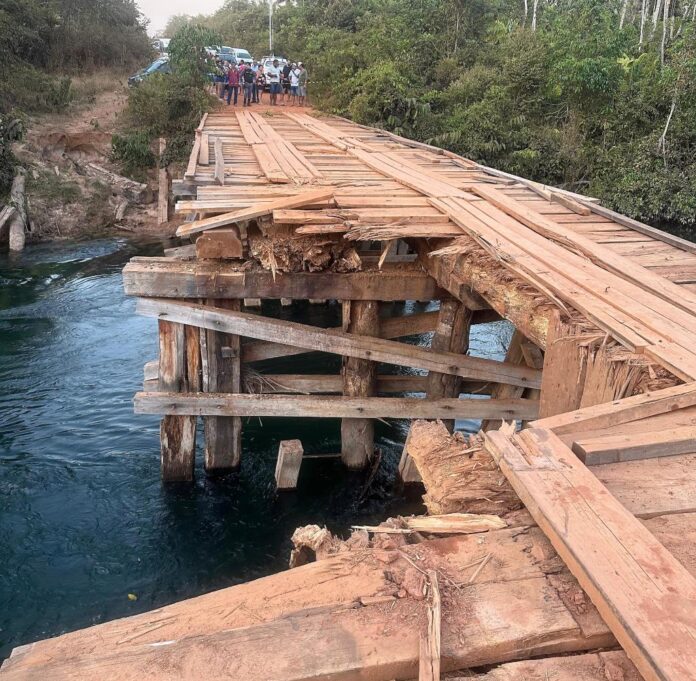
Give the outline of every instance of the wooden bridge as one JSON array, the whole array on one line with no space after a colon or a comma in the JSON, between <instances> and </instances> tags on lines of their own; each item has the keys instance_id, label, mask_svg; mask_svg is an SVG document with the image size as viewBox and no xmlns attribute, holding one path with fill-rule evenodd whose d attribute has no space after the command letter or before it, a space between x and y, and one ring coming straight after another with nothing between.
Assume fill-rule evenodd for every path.
<instances>
[{"instance_id":1,"label":"wooden bridge","mask_svg":"<svg viewBox=\"0 0 696 681\"><path fill-rule=\"evenodd\" d=\"M591 199L505 174L443 151L338 118L319 118L298 109L207 114L199 127L185 177L175 184L176 210L186 218L177 234L193 241L158 258L134 258L124 269L125 292L138 298L137 311L159 320L160 356L145 367L145 389L134 397L137 412L161 414L162 475L167 480L191 480L194 469L196 421L205 423L205 469L213 475L239 466L244 416L341 418L342 459L351 468L365 467L374 452L373 418L440 419L445 425L414 424L400 467L405 479L422 478L430 510L496 513L506 529L399 547L371 544L360 555L342 554L279 575L142 615L24 647L4 665L2 678L113 678L373 679L414 678L427 653L429 671L503 665L479 678L696 680L696 560L696 245L617 214ZM267 299L340 301L343 326L327 329L279 320L248 309ZM507 318L516 328L504 362L467 355L470 325ZM259 374L256 362L309 352L341 355L341 375ZM388 582L412 565L432 582L439 573L445 615L440 626L440 600L433 597L425 626L425 603L387 590ZM379 312L382 301L440 301L439 311L387 318ZM481 419L482 434L465 440L448 434L455 418ZM421 348L398 339L433 331L431 348ZM397 376L379 373L382 363L421 371ZM472 565L471 557L484 542L489 553ZM554 658L559 653L584 653L581 676L578 656ZM418 648L425 628L431 648ZM272 592L292 594L270 604ZM538 662L502 663L541 656Z\"/></svg>"}]
</instances>

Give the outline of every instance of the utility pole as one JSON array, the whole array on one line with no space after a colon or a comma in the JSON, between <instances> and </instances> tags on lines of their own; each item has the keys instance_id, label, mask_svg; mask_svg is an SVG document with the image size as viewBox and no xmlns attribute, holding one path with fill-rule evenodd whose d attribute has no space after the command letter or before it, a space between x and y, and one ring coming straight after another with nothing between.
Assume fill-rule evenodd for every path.
<instances>
[{"instance_id":1,"label":"utility pole","mask_svg":"<svg viewBox=\"0 0 696 681\"><path fill-rule=\"evenodd\" d=\"M268 0L269 4L269 43L270 55L272 56L274 55L273 46L273 10L274 0Z\"/></svg>"}]
</instances>

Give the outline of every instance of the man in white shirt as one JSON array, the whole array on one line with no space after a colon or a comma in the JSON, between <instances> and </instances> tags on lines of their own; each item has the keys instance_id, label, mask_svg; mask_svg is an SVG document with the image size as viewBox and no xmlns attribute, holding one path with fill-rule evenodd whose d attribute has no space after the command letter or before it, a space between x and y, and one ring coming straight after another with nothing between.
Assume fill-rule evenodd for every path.
<instances>
[{"instance_id":1,"label":"man in white shirt","mask_svg":"<svg viewBox=\"0 0 696 681\"><path fill-rule=\"evenodd\" d=\"M289 75L290 79L291 101L291 106L296 105L297 101L297 97L299 93L299 83L300 71L296 64L293 64L292 69Z\"/></svg>"},{"instance_id":2,"label":"man in white shirt","mask_svg":"<svg viewBox=\"0 0 696 681\"><path fill-rule=\"evenodd\" d=\"M267 81L269 83L270 93L270 105L277 105L277 97L280 92L281 85L280 84L280 71L278 59L274 59L273 64L266 68L265 72Z\"/></svg>"}]
</instances>

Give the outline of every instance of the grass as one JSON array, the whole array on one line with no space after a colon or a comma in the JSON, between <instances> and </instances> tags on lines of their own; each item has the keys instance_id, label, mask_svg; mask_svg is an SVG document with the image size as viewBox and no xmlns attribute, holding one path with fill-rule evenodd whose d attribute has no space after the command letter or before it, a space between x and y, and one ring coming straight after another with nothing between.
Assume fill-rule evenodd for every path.
<instances>
[{"instance_id":1,"label":"grass","mask_svg":"<svg viewBox=\"0 0 696 681\"><path fill-rule=\"evenodd\" d=\"M28 192L29 196L34 197L50 205L75 203L82 199L82 191L80 186L75 182L58 175L48 170L31 171L28 176ZM36 178L33 176L36 171Z\"/></svg>"}]
</instances>

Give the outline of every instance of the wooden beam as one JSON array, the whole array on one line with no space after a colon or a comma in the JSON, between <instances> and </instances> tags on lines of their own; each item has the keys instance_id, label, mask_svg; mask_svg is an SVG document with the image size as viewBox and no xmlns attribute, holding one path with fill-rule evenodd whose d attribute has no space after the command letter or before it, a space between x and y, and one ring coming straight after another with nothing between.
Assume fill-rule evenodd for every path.
<instances>
[{"instance_id":1,"label":"wooden beam","mask_svg":"<svg viewBox=\"0 0 696 681\"><path fill-rule=\"evenodd\" d=\"M337 330L329 334L323 329L306 325L263 317L254 314L221 310L207 306L163 299L140 298L136 306L137 313L144 315L259 339L284 343L298 347L374 361L431 370L472 379L501 383L509 383L535 388L541 385L541 372L525 367L511 366L501 362L451 353L437 353L428 349L388 340L357 336Z\"/></svg>"},{"instance_id":2,"label":"wooden beam","mask_svg":"<svg viewBox=\"0 0 696 681\"><path fill-rule=\"evenodd\" d=\"M196 240L195 248L196 250L196 257L200 259L238 259L243 257L243 246L239 235L239 231L237 227L233 226L229 228L222 228L201 234Z\"/></svg>"},{"instance_id":3,"label":"wooden beam","mask_svg":"<svg viewBox=\"0 0 696 681\"><path fill-rule=\"evenodd\" d=\"M465 355L468 351L470 327L473 313L460 302L456 300L446 300L441 303L437 326L431 344L431 350L438 352L447 352ZM428 399L436 399L459 396L461 383L461 377L430 371L428 377L428 386L427 393ZM451 433L454 429L454 420L447 420L444 425Z\"/></svg>"},{"instance_id":4,"label":"wooden beam","mask_svg":"<svg viewBox=\"0 0 696 681\"><path fill-rule=\"evenodd\" d=\"M409 300L428 301L448 296L431 277L418 267L386 266L381 271L373 270L351 273L279 273L274 281L271 271L241 271L238 266L219 262L182 261L160 258L133 258L122 271L126 295L183 298L223 298L300 299L321 298L341 300L371 300L390 301Z\"/></svg>"},{"instance_id":5,"label":"wooden beam","mask_svg":"<svg viewBox=\"0 0 696 681\"><path fill-rule=\"evenodd\" d=\"M486 446L534 518L590 598L632 661L647 681L677 681L694 677L693 662L696 657L696 580L666 548L606 490L604 486L551 431L535 428L510 437L500 431L485 433Z\"/></svg>"},{"instance_id":6,"label":"wooden beam","mask_svg":"<svg viewBox=\"0 0 696 681\"><path fill-rule=\"evenodd\" d=\"M158 181L158 224L163 224L169 221L169 179L167 167L161 164L167 147L165 138L159 138L159 158Z\"/></svg>"},{"instance_id":7,"label":"wooden beam","mask_svg":"<svg viewBox=\"0 0 696 681\"><path fill-rule=\"evenodd\" d=\"M225 163L223 153L223 145L221 137L216 137L214 143L215 166L214 171L214 176L216 183L224 187L225 181Z\"/></svg>"},{"instance_id":8,"label":"wooden beam","mask_svg":"<svg viewBox=\"0 0 696 681\"><path fill-rule=\"evenodd\" d=\"M624 435L611 435L588 438L575 441L572 446L573 452L587 465L593 465L671 456L692 453L696 453L696 428L686 427L672 430Z\"/></svg>"},{"instance_id":9,"label":"wooden beam","mask_svg":"<svg viewBox=\"0 0 696 681\"><path fill-rule=\"evenodd\" d=\"M522 351L522 345L527 339L515 328L506 352L505 361L513 364L520 365L526 363ZM523 397L524 387L498 384L493 389L496 398L514 398ZM501 423L500 421L485 420L481 425L481 430L486 431L500 427ZM544 381L544 377L542 373L542 386Z\"/></svg>"},{"instance_id":10,"label":"wooden beam","mask_svg":"<svg viewBox=\"0 0 696 681\"><path fill-rule=\"evenodd\" d=\"M341 426L341 451L343 463L350 469L360 469L365 467L374 455L374 422L368 418L352 419L342 419ZM342 361L343 394L347 397L369 397L374 394L376 386L376 363L354 356L346 356ZM379 336L379 303L375 301L346 301L343 307L344 315L348 314L348 319L342 319L347 332L366 338Z\"/></svg>"},{"instance_id":11,"label":"wooden beam","mask_svg":"<svg viewBox=\"0 0 696 681\"><path fill-rule=\"evenodd\" d=\"M162 419L160 429L161 451L161 473L163 480L168 482L177 481L189 481L193 479L195 459L196 416L192 415L167 415ZM160 319L159 326L159 347L160 351L159 390L163 391L184 392L187 388L185 326Z\"/></svg>"},{"instance_id":12,"label":"wooden beam","mask_svg":"<svg viewBox=\"0 0 696 681\"><path fill-rule=\"evenodd\" d=\"M331 187L315 190L306 191L290 197L283 197L239 211L235 211L180 226L177 231L177 236L188 236L206 230L253 219L272 214L274 210L294 208L321 201L330 199L334 196L335 189Z\"/></svg>"},{"instance_id":13,"label":"wooden beam","mask_svg":"<svg viewBox=\"0 0 696 681\"><path fill-rule=\"evenodd\" d=\"M221 394L157 392L153 393L139 392L134 397L136 413L167 414L182 416L232 416L344 418L387 418L420 419L467 418L533 419L538 409L536 401L521 399L512 400L456 399L429 400L416 398L384 398L380 397L358 398L332 396L280 395L242 395L225 393Z\"/></svg>"},{"instance_id":14,"label":"wooden beam","mask_svg":"<svg viewBox=\"0 0 696 681\"><path fill-rule=\"evenodd\" d=\"M241 393L241 383L240 339L238 335L228 334L211 329L201 329L202 344L202 353L204 360L203 391L213 393L220 392ZM221 475L237 469L241 462L241 445L242 425L241 418L234 416L208 416L204 419L205 441L204 463L206 472L211 475ZM216 305L231 311L239 311L241 307L240 301L228 300L209 301ZM223 353L223 346L228 351Z\"/></svg>"},{"instance_id":15,"label":"wooden beam","mask_svg":"<svg viewBox=\"0 0 696 681\"><path fill-rule=\"evenodd\" d=\"M277 490L291 490L296 489L304 452L302 444L299 439L280 441L277 463L275 473L276 486Z\"/></svg>"},{"instance_id":16,"label":"wooden beam","mask_svg":"<svg viewBox=\"0 0 696 681\"><path fill-rule=\"evenodd\" d=\"M424 634L421 634L420 645L419 670L419 681L440 681L441 659L441 600L437 574L436 570L428 570L428 586L430 594L430 601L427 612L427 628Z\"/></svg>"},{"instance_id":17,"label":"wooden beam","mask_svg":"<svg viewBox=\"0 0 696 681\"><path fill-rule=\"evenodd\" d=\"M594 430L631 422L690 407L696 405L696 383L689 383L629 397L611 402L588 407L572 412L537 420L530 426L552 430L557 434L570 433L582 430Z\"/></svg>"}]
</instances>

